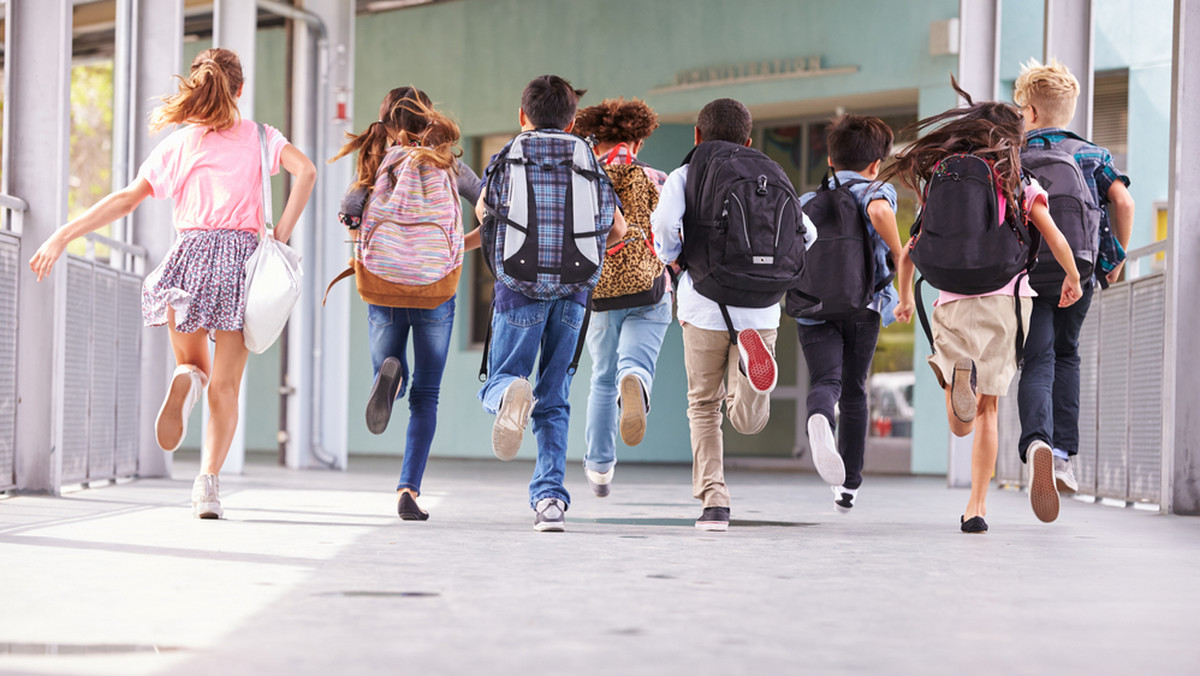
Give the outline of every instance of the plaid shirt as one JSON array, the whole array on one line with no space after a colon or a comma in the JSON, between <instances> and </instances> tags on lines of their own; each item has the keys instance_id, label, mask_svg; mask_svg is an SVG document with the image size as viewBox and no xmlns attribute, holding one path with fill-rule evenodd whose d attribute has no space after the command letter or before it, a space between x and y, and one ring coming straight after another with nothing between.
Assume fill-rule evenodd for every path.
<instances>
[{"instance_id":1,"label":"plaid shirt","mask_svg":"<svg viewBox=\"0 0 1200 676\"><path fill-rule=\"evenodd\" d=\"M1045 137L1052 144L1056 144L1070 137L1077 138L1085 143L1074 155L1075 161L1079 166L1096 205L1101 209L1099 236L1099 259L1097 263L1101 273L1109 272L1125 259L1125 251L1113 233L1109 221L1107 206L1108 202L1107 195L1110 188L1117 180L1129 187L1130 179L1116 169L1109 151L1093 144L1064 129L1053 127L1029 131L1026 135L1027 144L1030 139Z\"/></svg>"},{"instance_id":2,"label":"plaid shirt","mask_svg":"<svg viewBox=\"0 0 1200 676\"><path fill-rule=\"evenodd\" d=\"M525 144L522 151L530 162L527 166L529 181L533 187L534 207L539 224L566 223L566 195L573 171L544 171L535 165L543 162L557 164L573 155L574 143L565 139L545 139L536 145ZM561 265L562 245L562 232L560 228L538 227L539 268L557 268ZM492 173L498 171L497 158L508 156L511 140L501 151L490 159L486 180L487 186L486 201L494 207L509 204L509 180L491 181ZM612 227L614 211L617 207L617 199L610 183L606 179L596 183L600 203L596 226L597 232L606 232ZM537 301L512 290L498 280L495 286L495 307L497 311L504 311ZM568 298L586 305L588 291L584 289ZM593 156L591 169L603 175L603 170Z\"/></svg>"}]
</instances>

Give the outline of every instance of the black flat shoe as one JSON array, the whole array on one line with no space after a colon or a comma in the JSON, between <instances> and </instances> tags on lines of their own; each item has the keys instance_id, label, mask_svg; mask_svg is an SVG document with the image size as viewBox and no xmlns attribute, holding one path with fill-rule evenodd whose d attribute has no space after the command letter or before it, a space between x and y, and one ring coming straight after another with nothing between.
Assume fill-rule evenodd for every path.
<instances>
[{"instance_id":1,"label":"black flat shoe","mask_svg":"<svg viewBox=\"0 0 1200 676\"><path fill-rule=\"evenodd\" d=\"M988 527L984 519L980 516L976 516L966 521L964 516L960 516L961 530L965 533L987 533Z\"/></svg>"},{"instance_id":2,"label":"black flat shoe","mask_svg":"<svg viewBox=\"0 0 1200 676\"><path fill-rule=\"evenodd\" d=\"M420 508L411 493L403 492L399 494L397 511L399 516L402 520L412 520L423 521L428 520L430 514Z\"/></svg>"},{"instance_id":3,"label":"black flat shoe","mask_svg":"<svg viewBox=\"0 0 1200 676\"><path fill-rule=\"evenodd\" d=\"M394 357L387 357L381 366L367 401L365 418L367 427L370 432L377 435L381 434L386 430L396 396L403 382L402 366L399 360Z\"/></svg>"}]
</instances>

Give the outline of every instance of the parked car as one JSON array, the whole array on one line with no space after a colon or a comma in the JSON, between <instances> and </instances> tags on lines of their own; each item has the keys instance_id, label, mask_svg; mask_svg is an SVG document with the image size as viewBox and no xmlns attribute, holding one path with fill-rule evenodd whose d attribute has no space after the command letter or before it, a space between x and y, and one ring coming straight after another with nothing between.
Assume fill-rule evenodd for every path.
<instances>
[{"instance_id":1,"label":"parked car","mask_svg":"<svg viewBox=\"0 0 1200 676\"><path fill-rule=\"evenodd\" d=\"M868 383L869 409L870 413L869 432L871 436L911 437L913 416L913 392L915 381L915 375L912 371L875 373L871 376Z\"/></svg>"}]
</instances>

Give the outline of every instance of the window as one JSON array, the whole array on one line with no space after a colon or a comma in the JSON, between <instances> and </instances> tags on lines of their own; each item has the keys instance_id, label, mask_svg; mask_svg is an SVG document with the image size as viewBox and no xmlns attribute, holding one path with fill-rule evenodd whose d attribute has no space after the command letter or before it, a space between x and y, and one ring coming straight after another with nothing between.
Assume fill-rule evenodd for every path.
<instances>
[{"instance_id":1,"label":"window","mask_svg":"<svg viewBox=\"0 0 1200 676\"><path fill-rule=\"evenodd\" d=\"M1128 106L1129 82L1127 70L1100 72L1095 74L1093 88L1093 127L1091 140L1097 145L1109 150L1118 169L1124 172L1126 168L1128 149Z\"/></svg>"},{"instance_id":2,"label":"window","mask_svg":"<svg viewBox=\"0 0 1200 676\"><path fill-rule=\"evenodd\" d=\"M494 278L484 261L482 255L469 255L470 265L471 304L470 309L470 346L481 349L486 340L491 316L491 303L493 295ZM478 151L476 155L479 165L474 168L480 176L484 176L484 170L493 155L500 151L515 134L497 134L477 139ZM464 229L468 232L478 225L473 213L464 214Z\"/></svg>"}]
</instances>

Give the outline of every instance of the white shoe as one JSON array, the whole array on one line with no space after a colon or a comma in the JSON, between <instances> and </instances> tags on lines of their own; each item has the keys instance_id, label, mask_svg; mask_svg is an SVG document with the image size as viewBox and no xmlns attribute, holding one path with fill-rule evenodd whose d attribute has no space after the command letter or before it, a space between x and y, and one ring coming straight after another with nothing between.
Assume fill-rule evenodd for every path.
<instances>
[{"instance_id":1,"label":"white shoe","mask_svg":"<svg viewBox=\"0 0 1200 676\"><path fill-rule=\"evenodd\" d=\"M841 486L830 486L834 496L835 507L839 513L845 514L850 512L854 505L858 489L852 489Z\"/></svg>"},{"instance_id":2,"label":"white shoe","mask_svg":"<svg viewBox=\"0 0 1200 676\"><path fill-rule=\"evenodd\" d=\"M193 517L203 519L220 519L223 515L223 510L220 503L219 492L219 480L217 476L209 474L201 474L194 480L192 495Z\"/></svg>"},{"instance_id":3,"label":"white shoe","mask_svg":"<svg viewBox=\"0 0 1200 676\"><path fill-rule=\"evenodd\" d=\"M605 497L609 495L610 491L610 485L615 473L615 467L611 467L605 472L598 472L585 467L585 476L592 491L597 497Z\"/></svg>"},{"instance_id":4,"label":"white shoe","mask_svg":"<svg viewBox=\"0 0 1200 676\"><path fill-rule=\"evenodd\" d=\"M170 452L178 448L186 435L188 419L194 406L199 399L207 382L207 378L197 367L187 364L181 364L175 369L168 391L156 419L155 429L157 442L163 450Z\"/></svg>"},{"instance_id":5,"label":"white shoe","mask_svg":"<svg viewBox=\"0 0 1200 676\"><path fill-rule=\"evenodd\" d=\"M492 432L492 443L495 456L503 461L512 460L518 453L523 437L523 433L535 402L532 393L532 386L526 378L518 378L513 380L503 393L500 408L497 413Z\"/></svg>"},{"instance_id":6,"label":"white shoe","mask_svg":"<svg viewBox=\"0 0 1200 676\"><path fill-rule=\"evenodd\" d=\"M838 451L832 429L827 418L821 414L814 414L808 418L807 427L814 465L822 479L831 486L840 487L845 481L845 468L843 459Z\"/></svg>"}]
</instances>

